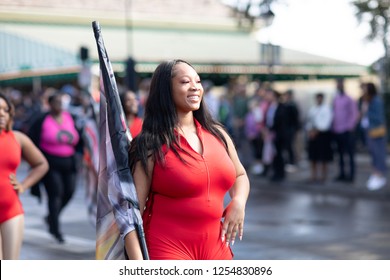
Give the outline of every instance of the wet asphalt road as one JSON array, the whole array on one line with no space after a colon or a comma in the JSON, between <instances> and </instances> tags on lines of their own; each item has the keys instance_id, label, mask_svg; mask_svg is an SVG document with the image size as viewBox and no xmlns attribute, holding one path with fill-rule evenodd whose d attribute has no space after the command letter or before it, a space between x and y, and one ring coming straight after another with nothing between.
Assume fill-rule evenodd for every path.
<instances>
[{"instance_id":1,"label":"wet asphalt road","mask_svg":"<svg viewBox=\"0 0 390 280\"><path fill-rule=\"evenodd\" d=\"M251 191L247 206L244 237L242 241L237 241L232 248L237 260L361 260L376 260L383 259L390 260L390 186L372 194L364 189L364 181L369 169L367 157L361 156L359 160L359 179L353 184L337 184L330 182L322 186L304 183L308 175L307 165L302 163L299 171L288 175L287 181L277 184L272 184L265 178L251 176ZM25 211L25 236L20 259L29 260L43 259L68 260L95 259L95 228L88 218L83 186L80 180L75 196L61 216L61 222L66 241L66 244L59 244L48 234L43 218L46 213L46 203L39 204L35 198L26 193L21 196ZM18 176L23 176L24 166L18 171Z\"/></svg>"},{"instance_id":2,"label":"wet asphalt road","mask_svg":"<svg viewBox=\"0 0 390 280\"><path fill-rule=\"evenodd\" d=\"M236 259L296 260L353 260L390 259L390 221L388 215L390 208L390 200L360 198L329 194L313 193L297 190L259 190L253 189L248 204L248 213L246 218L245 239L235 247Z\"/></svg>"}]
</instances>

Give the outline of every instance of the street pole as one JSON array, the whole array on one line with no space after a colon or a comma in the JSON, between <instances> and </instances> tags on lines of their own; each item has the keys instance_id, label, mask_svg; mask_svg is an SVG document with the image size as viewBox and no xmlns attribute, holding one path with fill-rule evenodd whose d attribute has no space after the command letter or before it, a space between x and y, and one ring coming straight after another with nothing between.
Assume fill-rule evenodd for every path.
<instances>
[{"instance_id":1,"label":"street pole","mask_svg":"<svg viewBox=\"0 0 390 280\"><path fill-rule=\"evenodd\" d=\"M131 17L132 5L132 0L125 0L125 16L126 20L125 25L126 34L127 56L125 64L125 83L128 89L136 93L137 95L137 74L135 70L136 61L134 59L134 47L133 43L134 39L133 32L134 32L132 16Z\"/></svg>"},{"instance_id":2,"label":"street pole","mask_svg":"<svg viewBox=\"0 0 390 280\"><path fill-rule=\"evenodd\" d=\"M266 57L262 59L267 63L268 69L268 82L271 84L273 81L273 69L275 62L275 46L272 45L271 40L270 27L272 24L275 16L270 7L268 6L267 5L267 10L259 15L259 18L264 20L263 21L265 22L265 28L268 30L265 30L269 33L267 34L268 40L267 38L268 43L265 45L266 49L263 53Z\"/></svg>"},{"instance_id":3,"label":"street pole","mask_svg":"<svg viewBox=\"0 0 390 280\"><path fill-rule=\"evenodd\" d=\"M133 33L133 24L131 15L132 7L132 0L125 0L125 23L126 39L127 57L129 57L133 55Z\"/></svg>"},{"instance_id":4,"label":"street pole","mask_svg":"<svg viewBox=\"0 0 390 280\"><path fill-rule=\"evenodd\" d=\"M275 49L273 45L269 42L270 56L268 71L269 72L268 75L269 83L272 84L273 80L273 69L275 62L274 60L275 56Z\"/></svg>"}]
</instances>

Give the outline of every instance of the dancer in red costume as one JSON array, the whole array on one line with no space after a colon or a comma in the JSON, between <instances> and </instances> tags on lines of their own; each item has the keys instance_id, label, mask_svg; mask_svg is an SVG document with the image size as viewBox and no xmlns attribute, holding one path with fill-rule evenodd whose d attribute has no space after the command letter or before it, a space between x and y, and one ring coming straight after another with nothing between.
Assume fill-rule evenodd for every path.
<instances>
[{"instance_id":1,"label":"dancer in red costume","mask_svg":"<svg viewBox=\"0 0 390 280\"><path fill-rule=\"evenodd\" d=\"M229 246L234 243L236 236L242 239L246 203L249 192L249 182L246 172L239 159L232 140L221 125L213 120L202 99L203 90L199 76L195 70L189 63L182 60L174 60L161 63L157 68L152 78L150 92L145 108L145 113L142 131L132 142L129 159L143 215L144 227L150 259L165 259L208 260L233 259L233 254ZM142 259L136 232L132 231L125 236L125 248L130 259ZM229 191L231 199L228 204L224 206L224 196Z\"/></svg>"},{"instance_id":2,"label":"dancer in red costume","mask_svg":"<svg viewBox=\"0 0 390 280\"><path fill-rule=\"evenodd\" d=\"M23 192L34 184L45 175L48 169L48 164L44 156L28 137L25 134L18 131L12 131L13 107L8 98L0 93L0 191L0 259L18 259L23 239L24 217L24 213L22 205L18 195ZM16 172L22 160L24 160L32 167L23 181L19 182L16 176Z\"/></svg>"}]
</instances>

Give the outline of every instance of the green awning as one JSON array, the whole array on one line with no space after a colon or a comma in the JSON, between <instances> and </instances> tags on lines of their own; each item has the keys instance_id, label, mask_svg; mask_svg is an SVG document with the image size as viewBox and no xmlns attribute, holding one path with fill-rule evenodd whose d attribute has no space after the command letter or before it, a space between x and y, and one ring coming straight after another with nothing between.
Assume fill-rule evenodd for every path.
<instances>
[{"instance_id":1,"label":"green awning","mask_svg":"<svg viewBox=\"0 0 390 280\"><path fill-rule=\"evenodd\" d=\"M0 53L0 85L4 85L8 81L20 81L37 76L49 76L54 75L69 74L77 72L80 66L80 62L77 56L73 53L56 46L37 41L23 36L12 34L3 30L0 30L0 40L1 44Z\"/></svg>"}]
</instances>

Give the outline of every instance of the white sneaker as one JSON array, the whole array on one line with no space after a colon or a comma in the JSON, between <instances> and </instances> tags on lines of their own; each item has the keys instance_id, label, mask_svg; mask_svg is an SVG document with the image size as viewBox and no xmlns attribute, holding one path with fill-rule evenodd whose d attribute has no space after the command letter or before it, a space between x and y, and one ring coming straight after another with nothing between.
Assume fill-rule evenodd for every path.
<instances>
[{"instance_id":1,"label":"white sneaker","mask_svg":"<svg viewBox=\"0 0 390 280\"><path fill-rule=\"evenodd\" d=\"M285 169L286 172L290 173L294 173L298 171L298 168L294 165L290 164L286 164Z\"/></svg>"},{"instance_id":2,"label":"white sneaker","mask_svg":"<svg viewBox=\"0 0 390 280\"><path fill-rule=\"evenodd\" d=\"M377 175L370 175L370 177L368 179L366 183L367 188L369 188L369 186L373 183L371 183L374 179L375 177L376 179Z\"/></svg>"},{"instance_id":3,"label":"white sneaker","mask_svg":"<svg viewBox=\"0 0 390 280\"><path fill-rule=\"evenodd\" d=\"M385 186L387 181L385 177L384 176L372 175L371 175L367 182L367 188L372 191L377 190Z\"/></svg>"}]
</instances>

